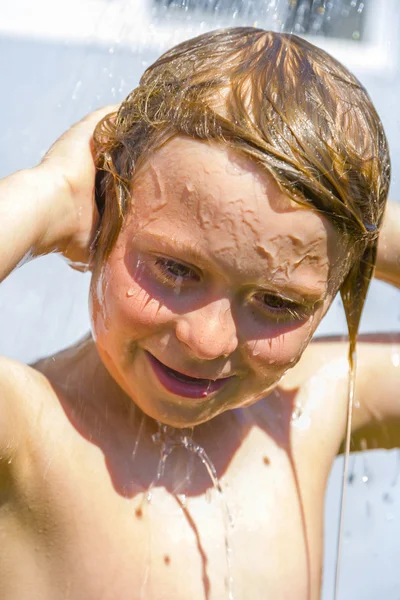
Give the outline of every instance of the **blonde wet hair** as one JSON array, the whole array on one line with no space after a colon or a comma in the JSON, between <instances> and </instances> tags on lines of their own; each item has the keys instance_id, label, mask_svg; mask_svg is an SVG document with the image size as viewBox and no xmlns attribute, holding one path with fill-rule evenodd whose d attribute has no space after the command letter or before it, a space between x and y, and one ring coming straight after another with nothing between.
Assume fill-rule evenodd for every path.
<instances>
[{"instance_id":1,"label":"blonde wet hair","mask_svg":"<svg viewBox=\"0 0 400 600\"><path fill-rule=\"evenodd\" d=\"M367 92L356 78L341 64L325 52L299 37L244 26L210 32L187 41L169 50L144 72L138 87L131 92L116 114L108 116L98 124L95 134L95 153L100 175L97 184L97 198L102 216L101 225L94 244L96 260L104 260L109 254L117 238L130 205L131 189L135 174L150 153L178 134L197 139L220 141L247 155L272 175L282 190L296 202L321 212L342 232L349 249L349 259L342 272L342 280L337 283L344 303L350 336L354 345L363 306L375 263L378 235L383 217L390 179L390 161L387 141L382 124Z\"/></svg>"}]
</instances>

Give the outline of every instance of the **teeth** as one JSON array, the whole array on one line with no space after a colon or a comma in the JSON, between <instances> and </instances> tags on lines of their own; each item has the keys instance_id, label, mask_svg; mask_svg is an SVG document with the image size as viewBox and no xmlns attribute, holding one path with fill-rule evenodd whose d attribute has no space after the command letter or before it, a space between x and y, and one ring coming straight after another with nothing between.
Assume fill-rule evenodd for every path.
<instances>
[{"instance_id":1,"label":"teeth","mask_svg":"<svg viewBox=\"0 0 400 600\"><path fill-rule=\"evenodd\" d=\"M210 380L204 379L194 378L177 372L167 367L169 374L178 380L186 383L187 382L197 383L202 382L207 382Z\"/></svg>"}]
</instances>

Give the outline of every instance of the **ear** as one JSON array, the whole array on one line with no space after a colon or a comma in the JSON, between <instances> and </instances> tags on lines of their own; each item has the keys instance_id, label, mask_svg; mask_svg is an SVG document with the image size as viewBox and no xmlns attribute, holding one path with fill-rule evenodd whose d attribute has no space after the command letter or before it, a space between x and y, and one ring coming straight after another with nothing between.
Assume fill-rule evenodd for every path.
<instances>
[{"instance_id":1,"label":"ear","mask_svg":"<svg viewBox=\"0 0 400 600\"><path fill-rule=\"evenodd\" d=\"M360 259L354 263L349 272L340 289L340 292L344 307L349 334L350 344L350 350L354 349L362 313L370 282L373 276L375 266L377 250L377 239L367 245Z\"/></svg>"}]
</instances>

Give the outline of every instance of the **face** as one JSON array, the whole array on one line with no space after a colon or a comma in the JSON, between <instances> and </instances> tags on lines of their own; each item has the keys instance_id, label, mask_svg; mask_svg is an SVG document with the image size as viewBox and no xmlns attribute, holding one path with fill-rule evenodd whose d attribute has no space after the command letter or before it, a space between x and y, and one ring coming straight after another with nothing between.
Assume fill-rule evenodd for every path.
<instances>
[{"instance_id":1,"label":"face","mask_svg":"<svg viewBox=\"0 0 400 600\"><path fill-rule=\"evenodd\" d=\"M329 222L316 212L299 206L282 193L272 177L248 158L223 145L177 137L151 155L135 177L132 194L132 207L110 256L93 274L91 289L91 310L94 339L102 361L118 384L146 414L164 423L178 427L194 426L224 411L254 403L274 388L287 370L297 362L333 297L331 281L339 269L338 235Z\"/></svg>"}]
</instances>

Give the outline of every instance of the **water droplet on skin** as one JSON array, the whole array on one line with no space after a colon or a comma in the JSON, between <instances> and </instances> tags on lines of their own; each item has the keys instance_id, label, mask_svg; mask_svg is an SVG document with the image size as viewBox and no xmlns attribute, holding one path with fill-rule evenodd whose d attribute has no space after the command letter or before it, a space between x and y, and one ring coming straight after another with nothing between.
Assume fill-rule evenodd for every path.
<instances>
[{"instance_id":1,"label":"water droplet on skin","mask_svg":"<svg viewBox=\"0 0 400 600\"><path fill-rule=\"evenodd\" d=\"M126 293L127 298L128 297L132 297L134 295L135 291L133 288L129 288Z\"/></svg>"},{"instance_id":2,"label":"water droplet on skin","mask_svg":"<svg viewBox=\"0 0 400 600\"><path fill-rule=\"evenodd\" d=\"M391 359L393 366L398 367L400 364L400 356L398 352L393 352L391 356Z\"/></svg>"},{"instance_id":3,"label":"water droplet on skin","mask_svg":"<svg viewBox=\"0 0 400 600\"><path fill-rule=\"evenodd\" d=\"M182 276L178 276L176 280L174 291L174 294L178 296L180 295L181 291L181 286L183 281L183 277Z\"/></svg>"},{"instance_id":4,"label":"water droplet on skin","mask_svg":"<svg viewBox=\"0 0 400 600\"><path fill-rule=\"evenodd\" d=\"M178 494L178 498L180 503L183 508L185 508L187 504L187 499L186 494L182 493L183 494Z\"/></svg>"}]
</instances>

